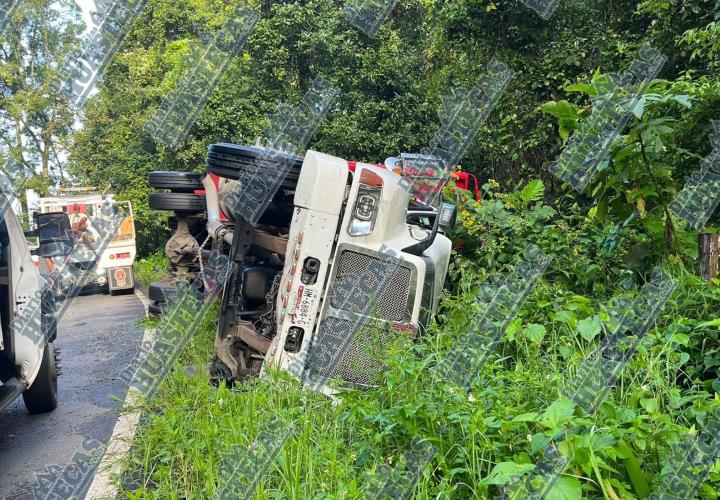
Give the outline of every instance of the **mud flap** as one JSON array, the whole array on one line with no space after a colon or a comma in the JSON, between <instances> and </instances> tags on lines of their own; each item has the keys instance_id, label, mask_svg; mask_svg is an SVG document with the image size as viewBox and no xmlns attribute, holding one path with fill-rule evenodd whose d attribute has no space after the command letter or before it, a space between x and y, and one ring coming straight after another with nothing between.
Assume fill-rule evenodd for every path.
<instances>
[{"instance_id":1,"label":"mud flap","mask_svg":"<svg viewBox=\"0 0 720 500\"><path fill-rule=\"evenodd\" d=\"M131 266L121 266L108 269L108 282L110 291L125 290L135 288L133 271Z\"/></svg>"}]
</instances>

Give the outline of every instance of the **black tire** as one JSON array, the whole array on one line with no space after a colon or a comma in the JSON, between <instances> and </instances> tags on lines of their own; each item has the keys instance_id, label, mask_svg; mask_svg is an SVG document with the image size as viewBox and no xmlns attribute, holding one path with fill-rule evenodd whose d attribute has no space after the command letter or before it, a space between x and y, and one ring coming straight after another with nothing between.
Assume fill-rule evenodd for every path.
<instances>
[{"instance_id":1,"label":"black tire","mask_svg":"<svg viewBox=\"0 0 720 500\"><path fill-rule=\"evenodd\" d=\"M164 313L163 308L161 303L153 302L148 305L148 312L155 315L162 316Z\"/></svg>"},{"instance_id":2,"label":"black tire","mask_svg":"<svg viewBox=\"0 0 720 500\"><path fill-rule=\"evenodd\" d=\"M196 190L203 190L202 180L205 174L190 172L164 171L149 172L148 179L149 185L154 188L163 189L167 189L179 192L187 192L191 193Z\"/></svg>"},{"instance_id":3,"label":"black tire","mask_svg":"<svg viewBox=\"0 0 720 500\"><path fill-rule=\"evenodd\" d=\"M168 297L175 292L177 288L175 284L176 283L164 281L155 281L150 284L148 288L148 298L152 301L159 303L167 302Z\"/></svg>"},{"instance_id":4,"label":"black tire","mask_svg":"<svg viewBox=\"0 0 720 500\"><path fill-rule=\"evenodd\" d=\"M217 143L209 146L208 150L209 154L213 154L224 155L230 159L243 160L241 159L251 160L255 160L269 157L266 149L254 146L246 146L229 143ZM291 159L297 167L301 166L303 161L303 157L294 155L290 155L282 153L274 153L274 158L281 157Z\"/></svg>"},{"instance_id":5,"label":"black tire","mask_svg":"<svg viewBox=\"0 0 720 500\"><path fill-rule=\"evenodd\" d=\"M234 180L241 180L250 175L254 176L259 171L267 173L267 179L263 182L267 184L275 184L278 177L283 176L281 185L282 189L294 190L296 186L303 160L302 157L278 153L269 154L265 149L261 148L235 145L222 143L224 144L214 144L209 147L207 159L207 170L215 175Z\"/></svg>"},{"instance_id":6,"label":"black tire","mask_svg":"<svg viewBox=\"0 0 720 500\"><path fill-rule=\"evenodd\" d=\"M30 414L37 414L50 412L57 407L58 399L58 386L57 381L58 373L56 359L56 353L52 343L47 343L44 350L42 363L39 373L31 386L23 392L23 398L26 408Z\"/></svg>"},{"instance_id":7,"label":"black tire","mask_svg":"<svg viewBox=\"0 0 720 500\"><path fill-rule=\"evenodd\" d=\"M274 162L261 160L237 162L239 161L207 157L207 167L208 171L216 175L229 179L244 181L246 177L263 175L262 183L273 185L278 184L278 178L282 177L282 181L281 186L285 189L295 189L300 173L300 168L282 161Z\"/></svg>"},{"instance_id":8,"label":"black tire","mask_svg":"<svg viewBox=\"0 0 720 500\"><path fill-rule=\"evenodd\" d=\"M184 213L200 213L206 211L206 201L204 196L191 193L150 193L149 198L149 207L156 210L162 210L179 212Z\"/></svg>"}]
</instances>

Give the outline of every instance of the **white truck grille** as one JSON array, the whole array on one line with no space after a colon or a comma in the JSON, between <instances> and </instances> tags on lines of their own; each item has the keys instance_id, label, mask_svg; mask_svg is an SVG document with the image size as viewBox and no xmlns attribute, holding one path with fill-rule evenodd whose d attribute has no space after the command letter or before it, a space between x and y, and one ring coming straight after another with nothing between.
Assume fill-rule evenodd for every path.
<instances>
[{"instance_id":1,"label":"white truck grille","mask_svg":"<svg viewBox=\"0 0 720 500\"><path fill-rule=\"evenodd\" d=\"M410 290L411 270L371 256L352 251L344 250L339 259L338 270L333 283L330 304L333 308L382 319L389 321L401 321L405 318ZM379 286L385 289L378 290Z\"/></svg>"},{"instance_id":2,"label":"white truck grille","mask_svg":"<svg viewBox=\"0 0 720 500\"><path fill-rule=\"evenodd\" d=\"M411 269L365 254L344 249L337 262L337 268L328 303L334 310L354 313L363 317L356 319L344 319L328 315L322 319L319 328L319 339L333 337L342 345L340 359L325 359L329 363L319 370L322 376L362 386L371 385L375 376L385 368L382 359L384 351L400 334L387 323L378 322L373 319L395 322L407 321L409 313L408 304L413 277Z\"/></svg>"}]
</instances>

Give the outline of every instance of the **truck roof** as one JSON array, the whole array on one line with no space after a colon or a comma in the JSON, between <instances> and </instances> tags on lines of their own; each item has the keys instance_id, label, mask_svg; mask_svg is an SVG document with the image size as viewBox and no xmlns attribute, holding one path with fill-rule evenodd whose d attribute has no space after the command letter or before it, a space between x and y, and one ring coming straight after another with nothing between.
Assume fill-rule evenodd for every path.
<instances>
[{"instance_id":1,"label":"truck roof","mask_svg":"<svg viewBox=\"0 0 720 500\"><path fill-rule=\"evenodd\" d=\"M39 198L38 203L41 205L61 205L84 204L101 204L107 201L115 201L112 194L103 195L98 193L92 193L94 194L74 195L66 195L51 197L43 197Z\"/></svg>"}]
</instances>

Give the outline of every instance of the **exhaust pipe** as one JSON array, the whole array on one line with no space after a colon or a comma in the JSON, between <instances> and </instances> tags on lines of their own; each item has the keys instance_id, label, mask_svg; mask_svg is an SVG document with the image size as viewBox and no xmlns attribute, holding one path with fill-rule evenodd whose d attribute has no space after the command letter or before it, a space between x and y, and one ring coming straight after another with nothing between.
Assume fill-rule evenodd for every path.
<instances>
[{"instance_id":1,"label":"exhaust pipe","mask_svg":"<svg viewBox=\"0 0 720 500\"><path fill-rule=\"evenodd\" d=\"M217 189L210 175L205 175L202 181L205 191L208 220L206 226L208 233L213 237L217 237L218 233L223 227L223 226L220 220L220 213Z\"/></svg>"},{"instance_id":2,"label":"exhaust pipe","mask_svg":"<svg viewBox=\"0 0 720 500\"><path fill-rule=\"evenodd\" d=\"M232 245L232 232L226 230L223 224L220 220L220 211L218 194L218 190L209 174L203 178L202 182L205 192L208 220L206 226L209 235L214 238L222 237L228 244Z\"/></svg>"}]
</instances>

